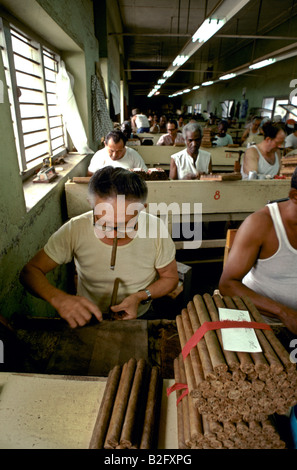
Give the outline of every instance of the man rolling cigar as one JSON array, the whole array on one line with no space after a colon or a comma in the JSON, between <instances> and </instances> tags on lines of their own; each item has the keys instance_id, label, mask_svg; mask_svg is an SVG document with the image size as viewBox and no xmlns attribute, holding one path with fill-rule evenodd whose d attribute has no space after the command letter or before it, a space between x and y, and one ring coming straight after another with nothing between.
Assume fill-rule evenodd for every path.
<instances>
[{"instance_id":1,"label":"man rolling cigar","mask_svg":"<svg viewBox=\"0 0 297 470\"><path fill-rule=\"evenodd\" d=\"M238 230L219 283L219 288L222 295L233 296L248 296L267 321L281 321L292 333L297 334L297 195L297 167L293 174L288 199L281 202L275 202L267 205L262 209L248 216Z\"/></svg>"},{"instance_id":2,"label":"man rolling cigar","mask_svg":"<svg viewBox=\"0 0 297 470\"><path fill-rule=\"evenodd\" d=\"M120 319L135 319L148 313L152 299L164 296L172 291L177 286L178 276L175 258L175 246L163 222L158 218L146 212L147 185L143 179L133 172L122 168L114 168L109 166L97 171L90 180L88 190L88 197L92 210L70 220L51 236L44 248L23 268L20 279L24 286L34 295L48 301L67 322L72 327L82 326L89 322L93 314L99 322L110 310L116 314L120 313ZM77 295L70 295L55 287L47 280L46 274L58 266L69 262L74 259L77 275ZM115 295L115 281L117 281L116 296L116 304L111 307L111 297Z\"/></svg>"}]
</instances>

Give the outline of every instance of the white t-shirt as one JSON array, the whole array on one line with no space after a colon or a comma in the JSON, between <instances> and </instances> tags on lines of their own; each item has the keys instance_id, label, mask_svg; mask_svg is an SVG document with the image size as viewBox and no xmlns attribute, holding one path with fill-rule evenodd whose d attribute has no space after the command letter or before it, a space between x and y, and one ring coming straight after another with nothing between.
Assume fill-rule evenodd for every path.
<instances>
[{"instance_id":1,"label":"white t-shirt","mask_svg":"<svg viewBox=\"0 0 297 470\"><path fill-rule=\"evenodd\" d=\"M226 146L230 144L233 144L233 140L230 134L226 134L224 137L216 136L214 141L213 144L216 144L216 147L222 146Z\"/></svg>"},{"instance_id":2,"label":"white t-shirt","mask_svg":"<svg viewBox=\"0 0 297 470\"><path fill-rule=\"evenodd\" d=\"M136 114L136 118L135 122L137 129L142 128L149 128L150 126L150 124L148 120L147 116L146 116L142 114L138 114L137 116Z\"/></svg>"},{"instance_id":3,"label":"white t-shirt","mask_svg":"<svg viewBox=\"0 0 297 470\"><path fill-rule=\"evenodd\" d=\"M129 147L125 146L126 152L122 158L118 160L112 160L109 155L106 147L96 152L92 158L89 165L88 169L91 173L95 173L97 170L107 166L118 167L129 169L140 168L145 171L147 171L147 168L142 158L137 151Z\"/></svg>"},{"instance_id":4,"label":"white t-shirt","mask_svg":"<svg viewBox=\"0 0 297 470\"><path fill-rule=\"evenodd\" d=\"M208 174L209 170L209 164L211 159L211 155L209 152L199 149L198 157L195 162L192 157L188 154L187 149L183 149L183 150L171 156L175 163L177 168L177 173L178 179L183 179L188 173L195 175L199 173L203 173Z\"/></svg>"},{"instance_id":5,"label":"white t-shirt","mask_svg":"<svg viewBox=\"0 0 297 470\"><path fill-rule=\"evenodd\" d=\"M76 268L78 276L77 294L86 297L97 305L103 313L108 313L115 278L121 279L118 291L117 304L129 295L144 289L157 279L157 270L165 267L175 259L175 246L163 222L157 217L142 211L139 214L137 236L127 244L117 247L116 261L114 270L110 269L112 246L106 244L95 236L93 224L93 211L89 211L68 221L56 232L50 238L44 248L47 255L59 265L68 263L74 258ZM138 317L147 311L149 304L139 304Z\"/></svg>"},{"instance_id":6,"label":"white t-shirt","mask_svg":"<svg viewBox=\"0 0 297 470\"><path fill-rule=\"evenodd\" d=\"M293 133L289 135L285 138L285 145L286 149L288 147L296 149L297 147L297 136L293 135L295 134Z\"/></svg>"}]
</instances>

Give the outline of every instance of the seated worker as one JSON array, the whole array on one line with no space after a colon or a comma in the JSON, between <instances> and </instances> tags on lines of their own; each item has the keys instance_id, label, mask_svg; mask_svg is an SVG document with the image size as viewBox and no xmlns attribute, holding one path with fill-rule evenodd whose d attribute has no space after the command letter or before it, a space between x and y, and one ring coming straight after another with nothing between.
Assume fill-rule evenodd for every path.
<instances>
[{"instance_id":1,"label":"seated worker","mask_svg":"<svg viewBox=\"0 0 297 470\"><path fill-rule=\"evenodd\" d=\"M297 149L297 124L295 121L294 128L294 132L289 135L285 138L285 148L290 149Z\"/></svg>"},{"instance_id":2,"label":"seated worker","mask_svg":"<svg viewBox=\"0 0 297 470\"><path fill-rule=\"evenodd\" d=\"M150 124L148 119L146 115L145 115L137 108L132 110L132 114L131 123L132 130L134 130L138 133L142 133L149 132L150 130Z\"/></svg>"},{"instance_id":3,"label":"seated worker","mask_svg":"<svg viewBox=\"0 0 297 470\"><path fill-rule=\"evenodd\" d=\"M170 119L167 123L167 133L162 135L158 140L156 144L156 145L160 145L167 146L165 145L178 146L185 146L185 142L183 136L181 132L178 132L178 125L176 120Z\"/></svg>"},{"instance_id":4,"label":"seated worker","mask_svg":"<svg viewBox=\"0 0 297 470\"><path fill-rule=\"evenodd\" d=\"M155 133L160 133L160 127L158 123L158 117L157 115L153 115L153 118L150 129L150 133L152 133L157 134Z\"/></svg>"},{"instance_id":5,"label":"seated worker","mask_svg":"<svg viewBox=\"0 0 297 470\"><path fill-rule=\"evenodd\" d=\"M246 218L238 230L221 277L219 283L219 290L222 295L235 296L248 296L261 313L272 321L281 321L292 333L297 334L297 225L297 169L295 169L291 181L291 188L289 192L289 199L283 202L269 204Z\"/></svg>"},{"instance_id":6,"label":"seated worker","mask_svg":"<svg viewBox=\"0 0 297 470\"><path fill-rule=\"evenodd\" d=\"M160 119L159 120L159 132L162 133L166 133L167 131L167 126L166 128L167 123L167 119L165 115L161 115Z\"/></svg>"},{"instance_id":7,"label":"seated worker","mask_svg":"<svg viewBox=\"0 0 297 470\"><path fill-rule=\"evenodd\" d=\"M223 120L218 123L217 129L217 133L212 143L213 145L217 147L226 146L230 144L233 144L233 140L230 134L227 134L228 126L228 122Z\"/></svg>"},{"instance_id":8,"label":"seated worker","mask_svg":"<svg viewBox=\"0 0 297 470\"><path fill-rule=\"evenodd\" d=\"M242 178L247 180L250 171L256 171L258 175L269 175L272 177L279 174L280 168L280 160L281 156L279 148L283 145L284 140L286 136L281 124L268 121L263 126L263 131L264 137L263 141L256 145L253 145L247 149L243 157L241 169Z\"/></svg>"},{"instance_id":9,"label":"seated worker","mask_svg":"<svg viewBox=\"0 0 297 470\"><path fill-rule=\"evenodd\" d=\"M257 139L259 135L263 135L263 132L261 127L260 127L262 119L262 118L257 116L255 117L254 117L251 123L246 129L243 134L241 138L241 142L243 146L247 146L248 143L252 143L256 141L254 140Z\"/></svg>"},{"instance_id":10,"label":"seated worker","mask_svg":"<svg viewBox=\"0 0 297 470\"><path fill-rule=\"evenodd\" d=\"M107 166L119 167L129 169L140 168L147 172L147 168L142 158L136 150L126 146L127 139L124 133L119 130L114 130L107 134L105 141L105 147L94 154L89 165L87 175L90 176L96 172L97 170Z\"/></svg>"},{"instance_id":11,"label":"seated worker","mask_svg":"<svg viewBox=\"0 0 297 470\"><path fill-rule=\"evenodd\" d=\"M127 120L122 122L120 130L122 131L126 138L126 142L130 139L135 140L139 140L141 143L141 138L136 134L132 132L131 123L131 122Z\"/></svg>"},{"instance_id":12,"label":"seated worker","mask_svg":"<svg viewBox=\"0 0 297 470\"><path fill-rule=\"evenodd\" d=\"M178 283L178 275L175 257L175 246L163 222L158 218L143 210L146 206L147 186L144 180L133 172L120 168L105 167L94 174L90 180L88 190L88 198L93 210L71 219L52 235L44 247L27 264L21 272L20 279L23 285L34 295L50 303L69 324L73 328L87 324L94 314L98 321L102 321L102 315L108 313L115 279L120 279L116 304L111 308L115 314L122 312L118 319L128 320L135 319L147 313L152 299L163 297L175 289ZM46 274L60 265L70 262L73 258L78 276L77 295L71 295L53 286L46 278ZM117 239L117 248L114 269L111 269L111 256L115 239Z\"/></svg>"},{"instance_id":13,"label":"seated worker","mask_svg":"<svg viewBox=\"0 0 297 470\"><path fill-rule=\"evenodd\" d=\"M170 170L169 177L174 180L179 179L199 179L201 174L206 174L211 173L212 169L211 159L211 155L208 151L200 150L203 132L202 127L197 123L189 123L183 127L183 135L186 145L185 149L171 156Z\"/></svg>"}]
</instances>

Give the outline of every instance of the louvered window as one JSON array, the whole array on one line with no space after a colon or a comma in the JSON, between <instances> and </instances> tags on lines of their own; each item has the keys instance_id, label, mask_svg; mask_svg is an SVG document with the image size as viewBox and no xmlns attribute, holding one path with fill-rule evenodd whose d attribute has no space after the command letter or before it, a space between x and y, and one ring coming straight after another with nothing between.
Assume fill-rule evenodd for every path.
<instances>
[{"instance_id":1,"label":"louvered window","mask_svg":"<svg viewBox=\"0 0 297 470\"><path fill-rule=\"evenodd\" d=\"M57 93L57 77L59 70L60 56L14 26L3 20L1 27L1 43L13 123L21 173L24 174L41 163L44 158L57 156L66 153L66 134L61 111L58 106Z\"/></svg>"}]
</instances>

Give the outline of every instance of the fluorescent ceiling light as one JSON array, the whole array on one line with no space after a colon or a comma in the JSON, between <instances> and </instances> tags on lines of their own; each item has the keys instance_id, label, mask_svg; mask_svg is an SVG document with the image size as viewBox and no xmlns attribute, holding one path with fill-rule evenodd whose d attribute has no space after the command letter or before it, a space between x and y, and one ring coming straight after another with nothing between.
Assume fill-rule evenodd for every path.
<instances>
[{"instance_id":1,"label":"fluorescent ceiling light","mask_svg":"<svg viewBox=\"0 0 297 470\"><path fill-rule=\"evenodd\" d=\"M191 89L187 89L183 90L183 93L187 93L191 91Z\"/></svg>"},{"instance_id":2,"label":"fluorescent ceiling light","mask_svg":"<svg viewBox=\"0 0 297 470\"><path fill-rule=\"evenodd\" d=\"M248 67L251 69L258 69L269 65L277 61L276 60L275 58L270 58L251 65Z\"/></svg>"},{"instance_id":3,"label":"fluorescent ceiling light","mask_svg":"<svg viewBox=\"0 0 297 470\"><path fill-rule=\"evenodd\" d=\"M218 78L221 80L226 80L236 77L236 74L234 73L230 73L228 74L227 74Z\"/></svg>"},{"instance_id":4,"label":"fluorescent ceiling light","mask_svg":"<svg viewBox=\"0 0 297 470\"><path fill-rule=\"evenodd\" d=\"M203 83L202 82L202 86L206 86L211 85L215 82L211 81L208 81Z\"/></svg>"},{"instance_id":5,"label":"fluorescent ceiling light","mask_svg":"<svg viewBox=\"0 0 297 470\"><path fill-rule=\"evenodd\" d=\"M185 63L189 58L189 56L187 55L178 55L174 60L172 64L174 66L179 66L179 67Z\"/></svg>"},{"instance_id":6,"label":"fluorescent ceiling light","mask_svg":"<svg viewBox=\"0 0 297 470\"><path fill-rule=\"evenodd\" d=\"M167 70L163 73L163 77L166 78L168 78L172 76L174 73L174 71L168 70Z\"/></svg>"},{"instance_id":7,"label":"fluorescent ceiling light","mask_svg":"<svg viewBox=\"0 0 297 470\"><path fill-rule=\"evenodd\" d=\"M192 42L196 42L197 40L200 44L201 43L206 41L211 37L225 24L225 20L211 19L206 19L202 24L197 30L192 37Z\"/></svg>"},{"instance_id":8,"label":"fluorescent ceiling light","mask_svg":"<svg viewBox=\"0 0 297 470\"><path fill-rule=\"evenodd\" d=\"M197 85L191 88L193 89L191 90L195 90L201 88L199 87L201 86Z\"/></svg>"},{"instance_id":9,"label":"fluorescent ceiling light","mask_svg":"<svg viewBox=\"0 0 297 470\"><path fill-rule=\"evenodd\" d=\"M159 79L157 83L160 85L164 84L166 81L165 79Z\"/></svg>"}]
</instances>

